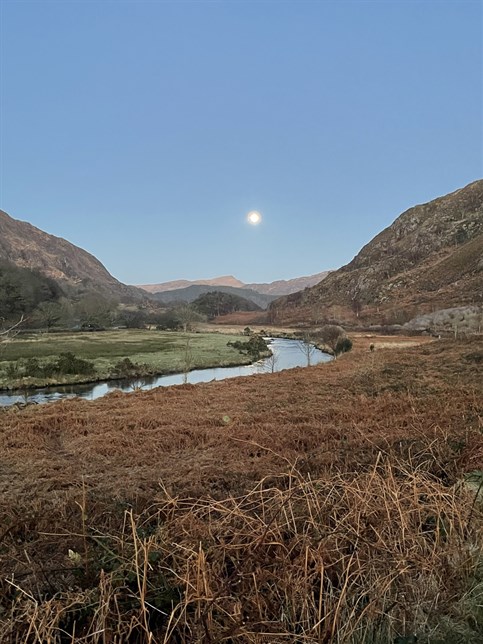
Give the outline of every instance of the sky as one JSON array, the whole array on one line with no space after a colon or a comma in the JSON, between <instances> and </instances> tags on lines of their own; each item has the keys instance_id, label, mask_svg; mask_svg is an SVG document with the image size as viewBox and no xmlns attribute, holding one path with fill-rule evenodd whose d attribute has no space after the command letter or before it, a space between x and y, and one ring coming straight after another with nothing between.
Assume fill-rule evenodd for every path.
<instances>
[{"instance_id":1,"label":"sky","mask_svg":"<svg viewBox=\"0 0 483 644\"><path fill-rule=\"evenodd\" d=\"M482 1L397 0L373 1L236 0L214 1L0 1L0 207L12 216L66 239L94 254L116 278L131 285L232 274L244 282L263 282L312 274L346 264L368 241L408 208L451 192L483 176L482 41ZM263 215L259 226L249 226L245 216L253 208Z\"/></svg>"}]
</instances>

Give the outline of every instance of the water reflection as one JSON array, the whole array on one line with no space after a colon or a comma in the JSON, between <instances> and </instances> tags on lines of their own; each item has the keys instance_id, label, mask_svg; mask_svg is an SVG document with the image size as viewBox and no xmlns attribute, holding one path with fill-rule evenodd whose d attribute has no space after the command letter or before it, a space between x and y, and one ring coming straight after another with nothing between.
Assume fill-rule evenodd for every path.
<instances>
[{"instance_id":1,"label":"water reflection","mask_svg":"<svg viewBox=\"0 0 483 644\"><path fill-rule=\"evenodd\" d=\"M307 352L305 343L301 341L276 338L265 338L270 344L272 356L249 365L234 367L221 367L210 369L198 369L186 373L140 378L132 380L112 380L107 382L71 385L40 389L33 389L22 392L16 392L0 394L0 405L5 406L17 403L27 402L42 403L75 397L80 397L87 400L95 400L115 390L120 390L124 392L131 392L137 389L147 390L162 386L178 385L187 383L194 384L256 374L274 372L297 367L307 366ZM331 360L330 356L314 348L310 353L310 364L313 365Z\"/></svg>"}]
</instances>

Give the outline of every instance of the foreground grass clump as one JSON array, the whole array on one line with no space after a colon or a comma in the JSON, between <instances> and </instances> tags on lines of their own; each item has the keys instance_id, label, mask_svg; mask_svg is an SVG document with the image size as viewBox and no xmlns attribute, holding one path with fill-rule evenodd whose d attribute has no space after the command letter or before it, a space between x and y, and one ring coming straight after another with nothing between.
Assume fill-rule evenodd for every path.
<instances>
[{"instance_id":1,"label":"foreground grass clump","mask_svg":"<svg viewBox=\"0 0 483 644\"><path fill-rule=\"evenodd\" d=\"M473 496L462 486L447 490L431 477L399 467L381 457L372 470L350 478L339 476L312 480L293 469L280 476L263 480L243 497L192 499L174 498L166 494L138 515L131 509L110 518L110 530L104 518L91 514L89 501L78 505L77 531L65 530L63 534L43 533L64 548L63 570L36 570L25 587L26 577L2 581L2 590L11 607L0 618L3 632L16 642L110 641L151 642L338 642L363 643L411 642L415 633L419 642L481 642L483 635L483 561L482 556L483 516L473 505Z\"/></svg>"}]
</instances>

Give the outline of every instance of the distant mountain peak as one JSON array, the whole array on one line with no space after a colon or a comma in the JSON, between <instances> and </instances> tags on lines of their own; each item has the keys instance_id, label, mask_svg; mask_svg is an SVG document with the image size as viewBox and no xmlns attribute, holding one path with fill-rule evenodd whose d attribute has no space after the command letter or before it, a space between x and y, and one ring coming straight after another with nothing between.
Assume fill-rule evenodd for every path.
<instances>
[{"instance_id":1,"label":"distant mountain peak","mask_svg":"<svg viewBox=\"0 0 483 644\"><path fill-rule=\"evenodd\" d=\"M176 290L192 286L201 285L224 286L229 286L237 288L243 288L244 284L233 276L231 275L207 279L189 280L184 279L176 280L154 284L139 285L138 287L150 293L156 293Z\"/></svg>"},{"instance_id":2,"label":"distant mountain peak","mask_svg":"<svg viewBox=\"0 0 483 644\"><path fill-rule=\"evenodd\" d=\"M314 275L301 277L288 280L279 280L269 283L254 283L246 284L231 275L218 277L210 279L188 280L180 280L165 282L156 284L140 285L138 287L152 293L159 293L187 288L193 286L226 286L243 289L248 289L264 295L278 296L289 294L316 284L328 275L328 270Z\"/></svg>"}]
</instances>

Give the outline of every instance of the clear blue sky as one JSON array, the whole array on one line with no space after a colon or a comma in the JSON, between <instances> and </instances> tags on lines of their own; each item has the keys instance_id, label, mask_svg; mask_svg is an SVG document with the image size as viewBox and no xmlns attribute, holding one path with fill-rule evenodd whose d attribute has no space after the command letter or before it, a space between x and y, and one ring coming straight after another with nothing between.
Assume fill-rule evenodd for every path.
<instances>
[{"instance_id":1,"label":"clear blue sky","mask_svg":"<svg viewBox=\"0 0 483 644\"><path fill-rule=\"evenodd\" d=\"M407 208L461 187L482 176L482 3L474 1L305 1L142 2L103 1L23 2L1 0L0 109L0 207L14 217L65 238L95 254L118 279L131 284L231 274L244 281L266 281L309 274L346 264L359 249ZM244 215L255 208L265 217L260 227L247 226Z\"/></svg>"}]
</instances>

